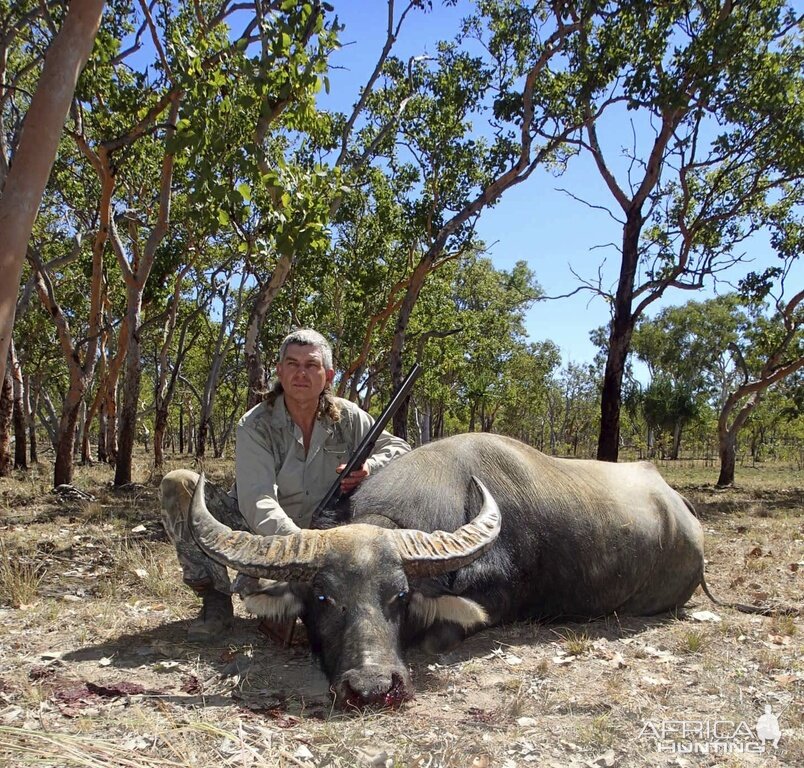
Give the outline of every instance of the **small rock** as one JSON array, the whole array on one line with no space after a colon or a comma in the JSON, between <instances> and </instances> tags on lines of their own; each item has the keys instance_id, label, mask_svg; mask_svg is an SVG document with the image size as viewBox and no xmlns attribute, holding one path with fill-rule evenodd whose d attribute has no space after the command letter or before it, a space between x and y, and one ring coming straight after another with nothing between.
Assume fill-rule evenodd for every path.
<instances>
[{"instance_id":1,"label":"small rock","mask_svg":"<svg viewBox=\"0 0 804 768\"><path fill-rule=\"evenodd\" d=\"M313 760L314 758L313 754L307 746L302 744L298 748L294 753L293 757L299 760Z\"/></svg>"},{"instance_id":2,"label":"small rock","mask_svg":"<svg viewBox=\"0 0 804 768\"><path fill-rule=\"evenodd\" d=\"M612 748L601 755L587 762L586 765L590 768L612 768L615 764L615 753Z\"/></svg>"},{"instance_id":3,"label":"small rock","mask_svg":"<svg viewBox=\"0 0 804 768\"><path fill-rule=\"evenodd\" d=\"M521 727L533 727L537 725L537 720L532 717L519 717L516 721L517 725Z\"/></svg>"},{"instance_id":4,"label":"small rock","mask_svg":"<svg viewBox=\"0 0 804 768\"><path fill-rule=\"evenodd\" d=\"M699 622L713 622L717 623L722 621L721 617L713 612L704 610L691 613L689 618Z\"/></svg>"},{"instance_id":5,"label":"small rock","mask_svg":"<svg viewBox=\"0 0 804 768\"><path fill-rule=\"evenodd\" d=\"M172 660L165 660L155 663L153 666L154 671L161 672L169 672L179 667L179 662Z\"/></svg>"}]
</instances>

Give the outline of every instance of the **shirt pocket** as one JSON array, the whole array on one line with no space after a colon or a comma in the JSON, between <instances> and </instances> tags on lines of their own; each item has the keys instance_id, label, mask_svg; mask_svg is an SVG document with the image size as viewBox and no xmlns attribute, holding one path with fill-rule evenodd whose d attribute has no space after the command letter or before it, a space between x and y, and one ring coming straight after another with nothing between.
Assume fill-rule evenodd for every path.
<instances>
[{"instance_id":1,"label":"shirt pocket","mask_svg":"<svg viewBox=\"0 0 804 768\"><path fill-rule=\"evenodd\" d=\"M328 457L337 458L346 461L349 455L349 447L347 443L344 442L340 443L328 443L323 446L324 454Z\"/></svg>"}]
</instances>

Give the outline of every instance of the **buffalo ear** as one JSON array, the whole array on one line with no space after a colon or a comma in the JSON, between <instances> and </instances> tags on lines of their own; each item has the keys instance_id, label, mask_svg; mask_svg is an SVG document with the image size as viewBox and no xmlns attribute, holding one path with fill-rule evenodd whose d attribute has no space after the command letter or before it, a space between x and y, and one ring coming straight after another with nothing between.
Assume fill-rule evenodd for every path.
<instances>
[{"instance_id":1,"label":"buffalo ear","mask_svg":"<svg viewBox=\"0 0 804 768\"><path fill-rule=\"evenodd\" d=\"M429 597L417 591L413 591L409 605L409 612L422 629L426 629L438 621L455 623L466 629L475 628L490 621L488 615L484 608L476 602L464 597L453 595L442 595L435 597Z\"/></svg>"},{"instance_id":2,"label":"buffalo ear","mask_svg":"<svg viewBox=\"0 0 804 768\"><path fill-rule=\"evenodd\" d=\"M266 583L256 590L242 593L244 606L249 613L275 621L286 621L302 615L304 607L304 602L290 583L265 580L259 580Z\"/></svg>"}]
</instances>

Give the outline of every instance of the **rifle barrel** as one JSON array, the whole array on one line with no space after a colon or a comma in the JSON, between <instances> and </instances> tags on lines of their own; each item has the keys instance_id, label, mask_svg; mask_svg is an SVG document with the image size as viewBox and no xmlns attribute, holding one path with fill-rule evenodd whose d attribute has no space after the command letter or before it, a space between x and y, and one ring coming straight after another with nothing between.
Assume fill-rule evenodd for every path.
<instances>
[{"instance_id":1,"label":"rifle barrel","mask_svg":"<svg viewBox=\"0 0 804 768\"><path fill-rule=\"evenodd\" d=\"M419 363L415 363L395 394L347 461L343 470L336 479L313 512L313 520L333 503L337 503L341 496L341 479L364 464L371 453L377 440L390 420L410 393L416 381L423 369Z\"/></svg>"}]
</instances>

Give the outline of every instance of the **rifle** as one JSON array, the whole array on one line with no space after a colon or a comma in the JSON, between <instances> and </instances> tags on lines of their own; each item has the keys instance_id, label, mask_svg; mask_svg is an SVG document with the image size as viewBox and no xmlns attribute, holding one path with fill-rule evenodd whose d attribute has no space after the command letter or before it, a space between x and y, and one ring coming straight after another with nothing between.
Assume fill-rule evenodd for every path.
<instances>
[{"instance_id":1,"label":"rifle","mask_svg":"<svg viewBox=\"0 0 804 768\"><path fill-rule=\"evenodd\" d=\"M398 390L359 444L341 472L313 512L312 520L316 520L323 511L332 507L340 501L342 496L341 485L341 479L356 469L362 466L371 454L377 440L387 424L405 400L409 395L416 380L423 370L419 363L415 363Z\"/></svg>"}]
</instances>

